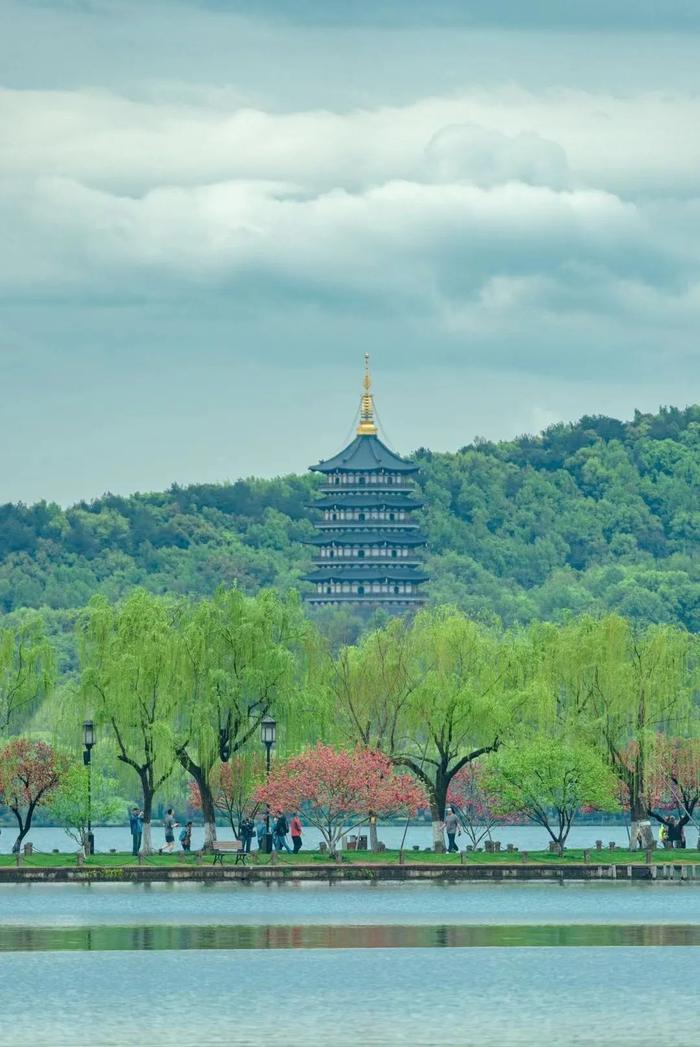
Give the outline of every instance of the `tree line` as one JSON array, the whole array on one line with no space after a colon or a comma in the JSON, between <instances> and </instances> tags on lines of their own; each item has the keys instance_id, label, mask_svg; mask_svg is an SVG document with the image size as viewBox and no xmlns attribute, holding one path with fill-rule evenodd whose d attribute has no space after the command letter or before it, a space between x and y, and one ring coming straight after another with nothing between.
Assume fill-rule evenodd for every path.
<instances>
[{"instance_id":1,"label":"tree line","mask_svg":"<svg viewBox=\"0 0 700 1047\"><path fill-rule=\"evenodd\" d=\"M421 519L428 538L427 567L431 580L427 592L433 605L453 604L474 617L497 617L508 625L545 619L564 620L569 612L601 615L609 611L642 622L675 623L700 631L700 567L697 553L700 525L695 493L700 487L700 406L664 409L655 414L637 414L630 422L590 415L571 425L554 425L538 436L498 442L478 440L453 454L417 451L419 493L425 504ZM313 477L306 475L269 480L249 479L230 484L203 484L123 497L111 494L64 509L54 504L0 505L0 612L17 612L26 607L50 609L55 634L72 629L75 614L97 591L116 602L137 585L159 594L210 596L221 583L252 594L268 587L291 591L309 567L309 548L302 543L313 536Z\"/></svg>"},{"instance_id":2,"label":"tree line","mask_svg":"<svg viewBox=\"0 0 700 1047\"><path fill-rule=\"evenodd\" d=\"M435 846L441 844L446 805L455 805L468 828L505 815L539 823L562 846L576 814L586 808L628 811L632 841L651 844L649 819L663 821L673 809L686 823L693 819L700 794L700 747L698 741L700 639L679 625L641 624L616 615L573 617L565 622L510 626L476 620L452 605L428 608L411 617L389 619L349 643L333 646L308 617L296 594L266 590L252 597L235 588L221 588L205 599L155 595L138 588L116 605L97 594L80 613L76 624L77 671L60 680L56 654L38 614L0 630L0 728L6 740L0 759L0 794L24 832L29 808L50 800L84 821L85 778L78 764L80 722L87 716L98 726L96 803L111 803L99 782L118 776L144 810L144 849L150 851L154 803L183 776L203 817L206 847L215 840L217 812L226 811L234 824L255 805L290 798L318 806L319 783L333 765L328 752L346 753L344 766L357 767L356 789L369 819L371 798L363 769L375 767L377 754L414 785L395 800L415 809L417 788L432 821ZM269 715L278 722L278 741L269 785L261 763L260 724ZM304 781L314 779L307 761L320 742L315 791L304 796L290 786L290 769L305 754ZM292 783L302 780L299 764Z\"/></svg>"}]
</instances>

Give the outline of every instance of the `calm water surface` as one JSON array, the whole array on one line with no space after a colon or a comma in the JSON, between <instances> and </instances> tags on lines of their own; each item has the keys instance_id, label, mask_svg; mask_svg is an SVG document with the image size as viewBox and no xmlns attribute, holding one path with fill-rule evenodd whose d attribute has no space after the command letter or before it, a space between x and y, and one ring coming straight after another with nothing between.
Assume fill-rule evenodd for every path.
<instances>
[{"instance_id":1,"label":"calm water surface","mask_svg":"<svg viewBox=\"0 0 700 1047\"><path fill-rule=\"evenodd\" d=\"M3 925L40 926L73 926L167 924L172 926L214 924L325 924L567 924L571 923L700 924L700 884L587 883L416 884L239 884L65 884L0 885L0 918Z\"/></svg>"},{"instance_id":2,"label":"calm water surface","mask_svg":"<svg viewBox=\"0 0 700 1047\"><path fill-rule=\"evenodd\" d=\"M93 1047L143 1043L154 1047L227 1044L344 1045L445 1045L583 1047L657 1047L697 1047L700 888L687 884L542 884L146 885L9 885L0 887L0 977L4 985L0 1045L50 1047L88 1043Z\"/></svg>"},{"instance_id":3,"label":"calm water surface","mask_svg":"<svg viewBox=\"0 0 700 1047\"><path fill-rule=\"evenodd\" d=\"M209 1047L216 1044L355 1045L445 1045L583 1047L652 1047L697 1047L695 979L699 951L687 948L457 949L334 950L126 953L41 953L0 955L0 979L13 990L3 994L0 1044L63 1047L137 1044Z\"/></svg>"}]
</instances>

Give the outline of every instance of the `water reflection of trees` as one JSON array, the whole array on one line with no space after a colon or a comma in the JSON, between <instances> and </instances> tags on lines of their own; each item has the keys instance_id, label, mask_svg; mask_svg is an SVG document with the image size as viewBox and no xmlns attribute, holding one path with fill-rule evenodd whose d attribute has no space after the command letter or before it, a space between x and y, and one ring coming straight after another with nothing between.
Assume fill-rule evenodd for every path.
<instances>
[{"instance_id":1,"label":"water reflection of trees","mask_svg":"<svg viewBox=\"0 0 700 1047\"><path fill-rule=\"evenodd\" d=\"M145 925L60 928L10 926L0 927L0 951L135 951L222 950L353 949L504 947L542 946L555 947L599 946L700 946L700 925L653 924L649 925L578 924L562 925L325 925L262 925Z\"/></svg>"}]
</instances>

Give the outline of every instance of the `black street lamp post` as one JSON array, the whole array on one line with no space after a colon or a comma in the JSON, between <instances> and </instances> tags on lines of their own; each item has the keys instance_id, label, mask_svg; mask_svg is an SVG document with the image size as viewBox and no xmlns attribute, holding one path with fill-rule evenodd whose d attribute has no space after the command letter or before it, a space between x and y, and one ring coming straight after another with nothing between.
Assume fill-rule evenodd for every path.
<instances>
[{"instance_id":1,"label":"black street lamp post","mask_svg":"<svg viewBox=\"0 0 700 1047\"><path fill-rule=\"evenodd\" d=\"M276 735L276 722L271 716L265 716L261 721L261 739L266 748L266 772L267 780L269 780L271 755L271 750L275 743ZM270 827L270 807L268 802L266 807L265 824L265 842L264 851L269 855L272 851L272 833Z\"/></svg>"},{"instance_id":2,"label":"black street lamp post","mask_svg":"<svg viewBox=\"0 0 700 1047\"><path fill-rule=\"evenodd\" d=\"M84 747L83 760L88 772L87 835L86 833L85 848L87 855L94 855L94 835L92 831L91 816L91 751L95 743L95 730L93 721L87 719L83 724L83 739Z\"/></svg>"}]
</instances>

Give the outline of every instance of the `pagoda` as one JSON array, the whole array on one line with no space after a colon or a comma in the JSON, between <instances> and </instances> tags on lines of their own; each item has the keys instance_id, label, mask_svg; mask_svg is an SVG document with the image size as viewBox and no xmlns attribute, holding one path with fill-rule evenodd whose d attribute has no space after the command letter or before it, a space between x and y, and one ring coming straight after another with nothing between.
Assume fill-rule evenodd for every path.
<instances>
[{"instance_id":1,"label":"pagoda","mask_svg":"<svg viewBox=\"0 0 700 1047\"><path fill-rule=\"evenodd\" d=\"M316 525L318 535L310 542L314 547L314 570L304 579L313 584L314 590L306 599L316 605L350 604L373 607L380 605L399 611L426 602L420 588L429 578L422 570L421 548L427 543L412 513L423 504L415 498L414 478L419 469L414 463L395 454L378 438L369 368L369 355L365 354L364 390L361 399L359 423L356 436L346 448L333 457L309 468L324 475L320 496L311 506L321 512Z\"/></svg>"}]
</instances>

